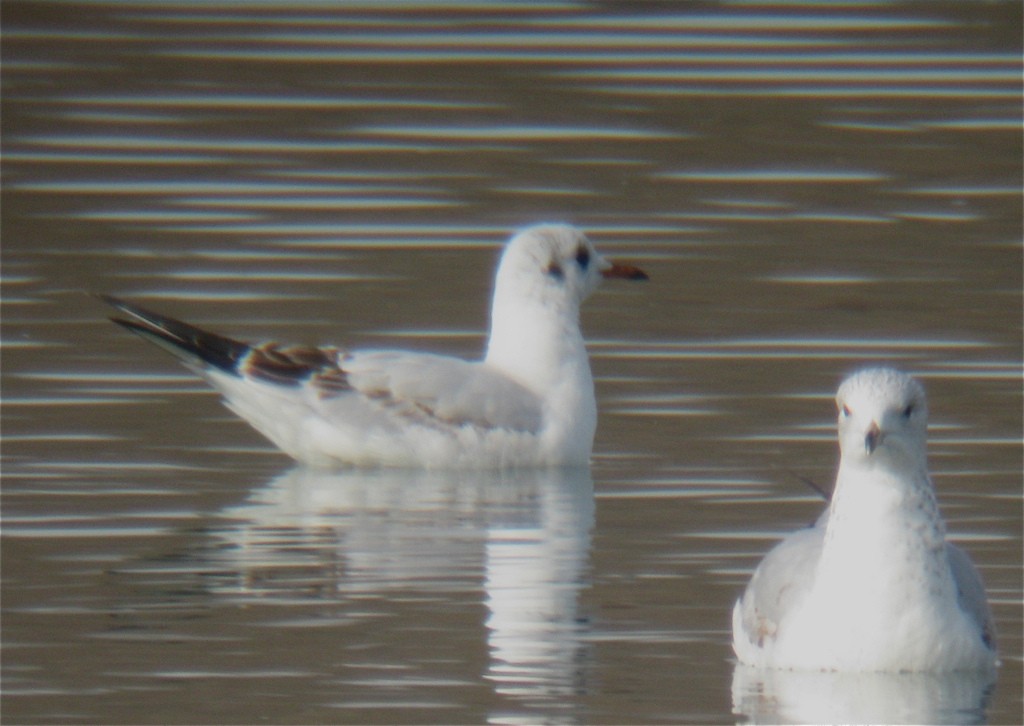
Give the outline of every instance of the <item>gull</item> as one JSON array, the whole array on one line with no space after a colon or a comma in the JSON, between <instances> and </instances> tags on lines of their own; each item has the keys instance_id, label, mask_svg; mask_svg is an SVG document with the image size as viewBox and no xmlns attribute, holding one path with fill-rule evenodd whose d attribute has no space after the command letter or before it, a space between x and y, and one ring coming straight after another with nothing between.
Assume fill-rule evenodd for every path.
<instances>
[{"instance_id":1,"label":"gull","mask_svg":"<svg viewBox=\"0 0 1024 726\"><path fill-rule=\"evenodd\" d=\"M981 577L966 553L948 541L926 465L927 405L923 387L911 376L890 368L867 368L844 380L836 396L841 459L831 502L816 524L785 537L761 562L733 610L733 648L741 663L753 666L797 670L860 672L945 672L990 669L996 664L994 628Z\"/></svg>"},{"instance_id":2,"label":"gull","mask_svg":"<svg viewBox=\"0 0 1024 726\"><path fill-rule=\"evenodd\" d=\"M267 342L250 344L212 333L110 296L100 297L126 315L111 320L168 350L220 392L227 406L295 460L314 467L379 466L426 468L486 468L587 465L591 454L597 414L592 374L579 323L579 307L604 278L647 279L646 274L635 266L611 262L600 256L581 230L562 223L527 227L513 236L502 254L495 280L486 355L479 362L405 350L351 350Z\"/></svg>"}]
</instances>

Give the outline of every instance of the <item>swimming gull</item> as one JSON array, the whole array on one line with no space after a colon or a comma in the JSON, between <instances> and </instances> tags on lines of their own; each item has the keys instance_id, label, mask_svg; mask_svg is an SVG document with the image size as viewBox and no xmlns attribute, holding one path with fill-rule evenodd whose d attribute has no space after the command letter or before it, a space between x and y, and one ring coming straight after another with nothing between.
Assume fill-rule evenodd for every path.
<instances>
[{"instance_id":1,"label":"swimming gull","mask_svg":"<svg viewBox=\"0 0 1024 726\"><path fill-rule=\"evenodd\" d=\"M581 230L565 224L544 224L523 229L508 242L496 273L486 354L479 362L405 350L362 350L267 343L249 344L209 332L107 295L102 298L126 315L113 321L170 351L223 395L226 405L297 461L322 468L342 465L435 468L582 465L589 462L596 425L596 405L591 371L579 323L579 307L604 278L646 279L646 274L631 265L613 263L600 256Z\"/></svg>"},{"instance_id":2,"label":"swimming gull","mask_svg":"<svg viewBox=\"0 0 1024 726\"><path fill-rule=\"evenodd\" d=\"M830 505L814 526L789 535L765 556L733 610L733 648L740 661L748 665L799 670L940 672L988 669L996 663L994 628L981 577L965 552L947 541L926 462L927 408L924 388L910 376L890 368L869 368L856 373L843 382L836 396L841 459Z\"/></svg>"}]
</instances>

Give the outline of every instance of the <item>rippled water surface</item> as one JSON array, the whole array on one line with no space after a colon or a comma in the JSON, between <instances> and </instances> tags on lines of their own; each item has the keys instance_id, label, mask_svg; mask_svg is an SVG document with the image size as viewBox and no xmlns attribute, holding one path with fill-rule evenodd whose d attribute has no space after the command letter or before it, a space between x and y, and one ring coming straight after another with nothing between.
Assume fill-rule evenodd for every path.
<instances>
[{"instance_id":1,"label":"rippled water surface","mask_svg":"<svg viewBox=\"0 0 1024 726\"><path fill-rule=\"evenodd\" d=\"M1019 2L395 3L167 2L4 2L2 282L3 289L2 714L7 723L252 723L256 722L535 723L822 721L1019 723L1022 715L1022 498L1021 14ZM221 406L200 380L109 323L95 292L114 293L241 338L421 348L474 357L482 348L493 267L500 245L517 226L552 219L580 224L602 250L645 267L648 285L606 285L583 311L601 411L592 470L496 473L312 472L296 468ZM802 479L829 486L836 460L832 396L840 377L861 363L892 362L920 376L931 394L930 462L951 538L967 548L983 572L998 624L1002 664L997 679L756 674L734 667L729 644L729 609L759 558L781 534L812 520L823 504Z\"/></svg>"}]
</instances>

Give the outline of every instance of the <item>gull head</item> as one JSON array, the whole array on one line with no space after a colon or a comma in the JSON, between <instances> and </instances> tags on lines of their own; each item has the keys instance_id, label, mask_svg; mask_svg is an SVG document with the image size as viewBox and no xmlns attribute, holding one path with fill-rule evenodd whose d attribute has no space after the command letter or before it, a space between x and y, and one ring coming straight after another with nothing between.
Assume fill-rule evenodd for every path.
<instances>
[{"instance_id":1,"label":"gull head","mask_svg":"<svg viewBox=\"0 0 1024 726\"><path fill-rule=\"evenodd\" d=\"M912 377L896 369L880 367L861 370L844 380L836 395L840 449L844 462L859 463L870 466L918 466L924 463L926 455L927 427L927 402L923 387Z\"/></svg>"},{"instance_id":2,"label":"gull head","mask_svg":"<svg viewBox=\"0 0 1024 726\"><path fill-rule=\"evenodd\" d=\"M523 229L512 238L504 251L497 275L496 291L499 295L540 301L558 305L576 307L592 293L604 278L619 278L637 280L646 280L648 276L636 267L611 262L600 255L581 230L567 224L542 224Z\"/></svg>"}]
</instances>

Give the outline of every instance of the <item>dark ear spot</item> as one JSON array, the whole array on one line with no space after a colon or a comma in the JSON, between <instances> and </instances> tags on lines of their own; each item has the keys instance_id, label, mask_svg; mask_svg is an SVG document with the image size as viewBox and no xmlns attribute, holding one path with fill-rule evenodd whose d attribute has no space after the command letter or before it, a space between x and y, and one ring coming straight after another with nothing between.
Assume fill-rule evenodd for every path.
<instances>
[{"instance_id":1,"label":"dark ear spot","mask_svg":"<svg viewBox=\"0 0 1024 726\"><path fill-rule=\"evenodd\" d=\"M580 245L577 250L575 257L576 261L583 270L586 270L590 262L590 252L584 245Z\"/></svg>"},{"instance_id":2,"label":"dark ear spot","mask_svg":"<svg viewBox=\"0 0 1024 726\"><path fill-rule=\"evenodd\" d=\"M547 269L547 273L552 277L556 279L560 280L564 279L564 270L559 264L555 262L551 262Z\"/></svg>"}]
</instances>

